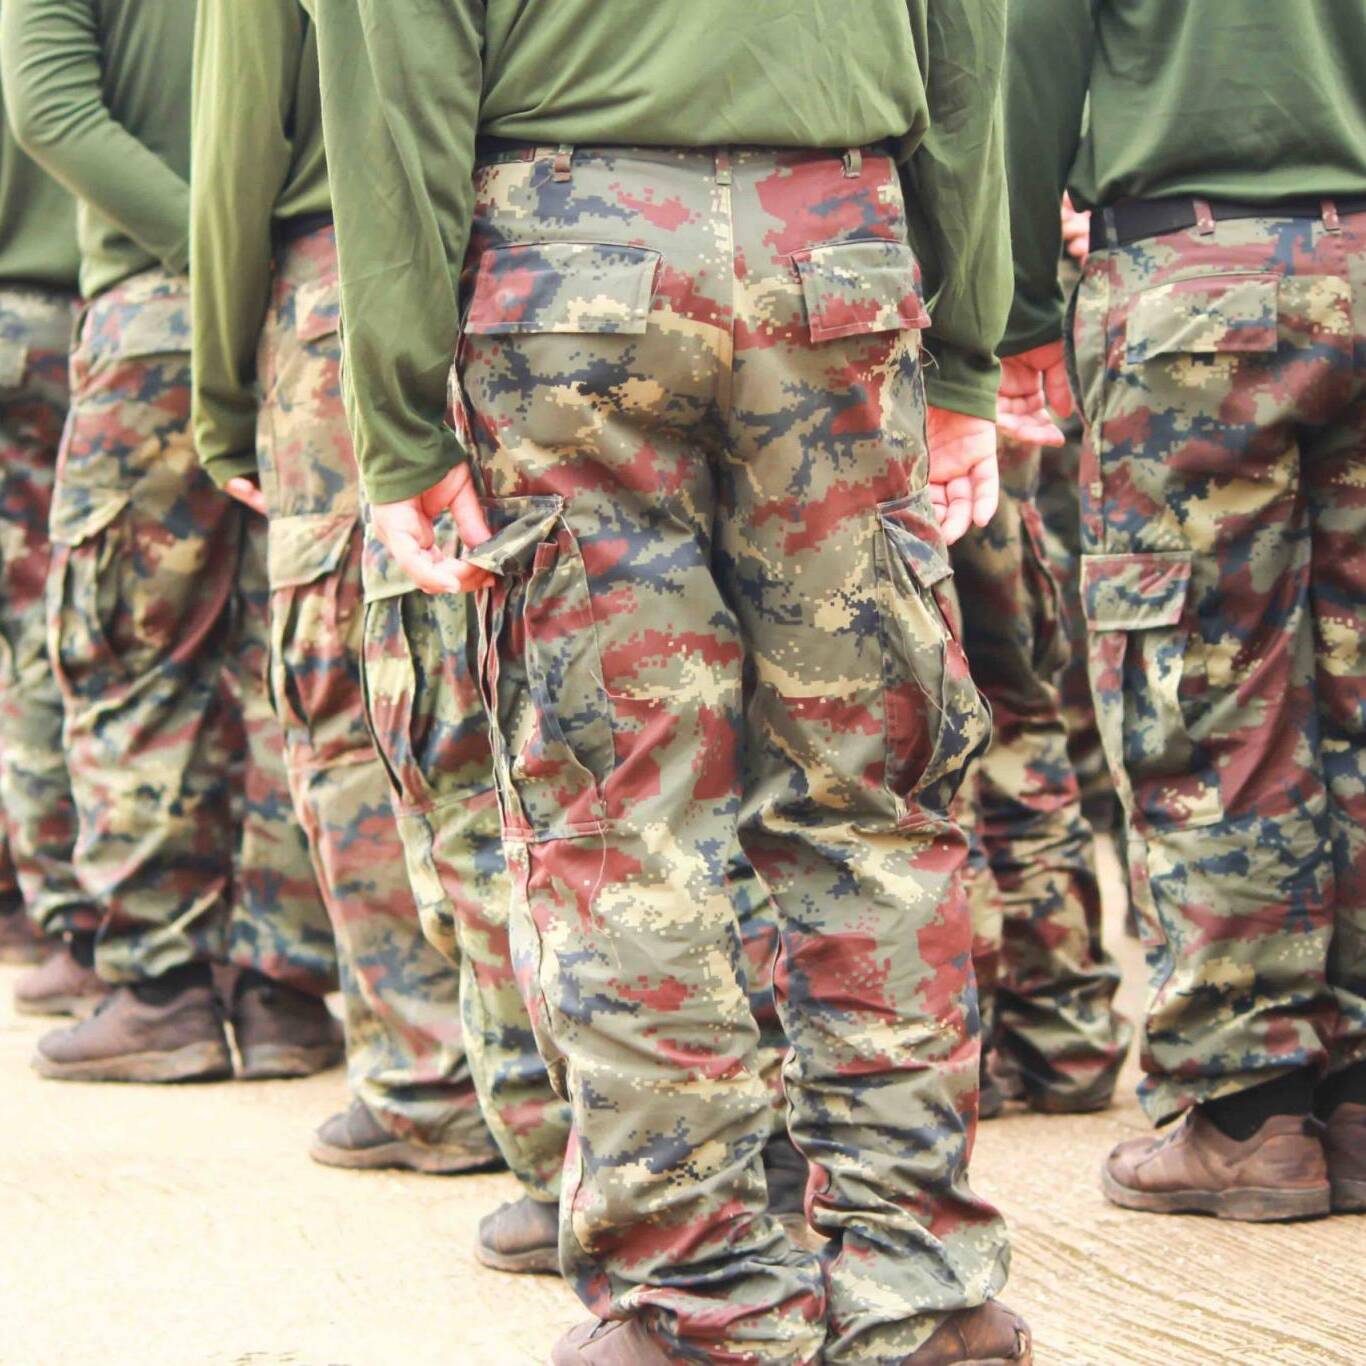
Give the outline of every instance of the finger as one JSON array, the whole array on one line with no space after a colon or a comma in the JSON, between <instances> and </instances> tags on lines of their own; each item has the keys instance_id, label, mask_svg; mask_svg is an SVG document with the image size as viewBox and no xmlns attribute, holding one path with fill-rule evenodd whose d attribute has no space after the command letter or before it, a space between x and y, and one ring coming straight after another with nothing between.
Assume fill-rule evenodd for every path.
<instances>
[{"instance_id":1,"label":"finger","mask_svg":"<svg viewBox=\"0 0 1366 1366\"><path fill-rule=\"evenodd\" d=\"M1074 405L1065 367L1059 364L1049 367L1044 376L1044 387L1048 405L1059 417L1066 418L1073 413Z\"/></svg>"},{"instance_id":2,"label":"finger","mask_svg":"<svg viewBox=\"0 0 1366 1366\"><path fill-rule=\"evenodd\" d=\"M970 523L972 507L970 500L963 497L949 497L944 517L941 523L941 530L947 545L951 545L958 541L967 530Z\"/></svg>"},{"instance_id":3,"label":"finger","mask_svg":"<svg viewBox=\"0 0 1366 1366\"><path fill-rule=\"evenodd\" d=\"M996 461L982 463L973 471L972 516L973 524L980 528L988 525L996 513L999 504L1000 490L999 466Z\"/></svg>"}]
</instances>

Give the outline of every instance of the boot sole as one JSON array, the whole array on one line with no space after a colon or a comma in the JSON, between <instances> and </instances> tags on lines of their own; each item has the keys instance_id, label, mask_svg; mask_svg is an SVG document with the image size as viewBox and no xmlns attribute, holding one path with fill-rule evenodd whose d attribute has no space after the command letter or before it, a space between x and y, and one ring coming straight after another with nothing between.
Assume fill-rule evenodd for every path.
<instances>
[{"instance_id":1,"label":"boot sole","mask_svg":"<svg viewBox=\"0 0 1366 1366\"><path fill-rule=\"evenodd\" d=\"M14 1008L17 1014L35 1017L72 1017L80 1019L88 1017L105 998L105 993L94 996L56 996L34 1000L14 999Z\"/></svg>"},{"instance_id":2,"label":"boot sole","mask_svg":"<svg viewBox=\"0 0 1366 1366\"><path fill-rule=\"evenodd\" d=\"M505 1254L494 1251L476 1242L475 1249L476 1260L485 1267L505 1273L539 1275L561 1275L561 1270L557 1248L539 1248L516 1254Z\"/></svg>"},{"instance_id":3,"label":"boot sole","mask_svg":"<svg viewBox=\"0 0 1366 1366\"><path fill-rule=\"evenodd\" d=\"M240 1078L246 1080L290 1079L310 1076L338 1065L344 1059L344 1048L337 1043L321 1046L259 1045L242 1050Z\"/></svg>"},{"instance_id":4,"label":"boot sole","mask_svg":"<svg viewBox=\"0 0 1366 1366\"><path fill-rule=\"evenodd\" d=\"M1202 1214L1228 1220L1247 1222L1275 1222L1321 1218L1330 1213L1332 1195L1330 1184L1302 1190L1251 1187L1224 1191L1193 1190L1150 1192L1124 1186L1103 1169L1101 1178L1103 1193L1110 1202L1122 1208L1146 1212L1177 1214Z\"/></svg>"},{"instance_id":5,"label":"boot sole","mask_svg":"<svg viewBox=\"0 0 1366 1366\"><path fill-rule=\"evenodd\" d=\"M1332 1180L1332 1210L1337 1213L1351 1213L1366 1212L1366 1180L1344 1179Z\"/></svg>"},{"instance_id":6,"label":"boot sole","mask_svg":"<svg viewBox=\"0 0 1366 1366\"><path fill-rule=\"evenodd\" d=\"M185 1046L168 1052L145 1052L86 1061L65 1063L50 1059L40 1051L34 1055L33 1066L41 1076L52 1079L79 1081L144 1083L167 1083L226 1079L232 1076L231 1058L225 1043L205 1042Z\"/></svg>"},{"instance_id":7,"label":"boot sole","mask_svg":"<svg viewBox=\"0 0 1366 1366\"><path fill-rule=\"evenodd\" d=\"M352 1170L373 1170L400 1169L435 1175L456 1175L499 1170L502 1166L501 1157L454 1157L436 1150L429 1150L398 1140L363 1149L348 1149L332 1145L315 1138L308 1152L314 1161L327 1166Z\"/></svg>"}]
</instances>

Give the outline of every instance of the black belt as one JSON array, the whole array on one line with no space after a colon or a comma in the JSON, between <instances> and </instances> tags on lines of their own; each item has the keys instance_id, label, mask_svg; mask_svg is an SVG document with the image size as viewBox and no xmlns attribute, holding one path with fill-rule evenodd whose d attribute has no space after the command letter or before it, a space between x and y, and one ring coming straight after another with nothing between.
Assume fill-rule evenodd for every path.
<instances>
[{"instance_id":1,"label":"black belt","mask_svg":"<svg viewBox=\"0 0 1366 1366\"><path fill-rule=\"evenodd\" d=\"M273 238L277 248L290 244L333 225L333 215L329 210L299 215L274 225Z\"/></svg>"},{"instance_id":2,"label":"black belt","mask_svg":"<svg viewBox=\"0 0 1366 1366\"><path fill-rule=\"evenodd\" d=\"M549 140L530 141L489 135L479 135L476 145L476 161L480 164L503 160L533 160L539 152L555 149L556 145ZM671 147L666 150L694 153L698 155L711 155L718 151L754 151L777 154L798 151L818 153L824 151L836 159L844 154L845 148L826 149L738 145L721 148L707 146L687 147ZM640 144L591 143L567 144L577 151L628 154L633 151L660 150L657 146L647 148ZM895 156L896 148L890 139L858 149L868 156Z\"/></svg>"},{"instance_id":3,"label":"black belt","mask_svg":"<svg viewBox=\"0 0 1366 1366\"><path fill-rule=\"evenodd\" d=\"M1122 201L1091 212L1090 251L1098 251L1194 228L1201 220L1196 197L1187 198ZM1334 197L1256 204L1214 199L1205 201L1214 221L1262 218L1317 219L1323 217L1325 203L1331 203L1340 216L1366 213L1366 196Z\"/></svg>"}]
</instances>

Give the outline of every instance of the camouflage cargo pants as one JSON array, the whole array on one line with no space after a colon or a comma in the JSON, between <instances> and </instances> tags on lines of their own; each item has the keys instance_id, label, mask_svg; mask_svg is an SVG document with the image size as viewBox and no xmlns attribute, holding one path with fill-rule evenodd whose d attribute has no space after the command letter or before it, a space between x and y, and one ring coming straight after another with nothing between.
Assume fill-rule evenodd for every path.
<instances>
[{"instance_id":1,"label":"camouflage cargo pants","mask_svg":"<svg viewBox=\"0 0 1366 1366\"><path fill-rule=\"evenodd\" d=\"M78 828L62 741L63 704L48 655L43 601L50 554L48 527L59 447L68 405L68 367L75 302L68 294L27 289L0 290L0 634L3 638L3 664L0 668L0 803L3 807L14 871L29 915L47 934L94 929L99 916L79 885L71 862Z\"/></svg>"},{"instance_id":2,"label":"camouflage cargo pants","mask_svg":"<svg viewBox=\"0 0 1366 1366\"><path fill-rule=\"evenodd\" d=\"M953 548L951 556L964 622L963 640L974 679L993 708L993 743L974 770L974 830L983 845L985 882L969 891L975 907L995 899L987 925L978 925L978 977L983 1019L1000 1059L1018 1078L1031 1102L1045 1109L1093 1109L1109 1100L1132 1033L1112 1005L1120 974L1101 944L1101 906L1093 834L1082 812L1081 795L1070 758L1057 681L1067 653L1058 585L1047 563L1042 524L1036 505L1039 449L1004 443L1001 452L1002 501L990 525L971 529Z\"/></svg>"},{"instance_id":3,"label":"camouflage cargo pants","mask_svg":"<svg viewBox=\"0 0 1366 1366\"><path fill-rule=\"evenodd\" d=\"M72 407L62 445L51 522L53 552L47 587L49 650L65 704L65 744L80 827L74 863L83 889L102 912L96 967L110 981L137 981L198 960L231 959L305 990L324 991L334 979L336 955L301 833L291 816L277 728L269 714L264 679L264 528L247 530L244 510L217 490L199 468L189 437L189 303L184 280L155 269L133 277L97 298L86 310L72 357ZM244 822L233 820L233 776L245 782Z\"/></svg>"},{"instance_id":4,"label":"camouflage cargo pants","mask_svg":"<svg viewBox=\"0 0 1366 1366\"><path fill-rule=\"evenodd\" d=\"M459 373L496 536L472 556L502 577L479 601L483 687L493 727L519 961L529 961L533 1023L573 1108L560 1253L582 1297L599 1314L640 1314L679 1355L748 1362L897 1360L930 1334L939 1312L986 1299L1004 1282L1008 1248L999 1216L967 1187L979 1056L968 916L957 876L965 841L945 811L966 764L987 739L987 719L946 616L949 566L928 501L918 329L925 323L894 165L876 154L547 151L481 166ZM812 1164L808 1214L831 1239L822 1261L792 1245L765 1211L760 1153L769 1124L728 873L737 825L744 849L772 896L781 937L774 984L791 1048L784 1076L791 1134Z\"/></svg>"},{"instance_id":5,"label":"camouflage cargo pants","mask_svg":"<svg viewBox=\"0 0 1366 1366\"><path fill-rule=\"evenodd\" d=\"M270 689L285 737L285 760L295 809L308 834L313 863L335 932L344 998L349 1080L352 1090L390 1131L412 1140L494 1156L469 1075L460 1026L458 974L424 941L381 766L365 723L360 673L362 536L358 477L340 392L339 309L334 235L330 226L298 239L280 251L257 366L263 393L258 429L259 478L269 512Z\"/></svg>"},{"instance_id":6,"label":"camouflage cargo pants","mask_svg":"<svg viewBox=\"0 0 1366 1366\"><path fill-rule=\"evenodd\" d=\"M1158 1122L1197 1102L1236 1092L1299 1066L1338 1068L1366 1054L1366 215L1338 221L1265 218L1223 222L1091 255L1075 302L1074 351L1088 441L1083 453L1083 592L1098 720L1109 763L1131 824L1130 858L1152 973L1143 1047L1145 1105Z\"/></svg>"}]
</instances>

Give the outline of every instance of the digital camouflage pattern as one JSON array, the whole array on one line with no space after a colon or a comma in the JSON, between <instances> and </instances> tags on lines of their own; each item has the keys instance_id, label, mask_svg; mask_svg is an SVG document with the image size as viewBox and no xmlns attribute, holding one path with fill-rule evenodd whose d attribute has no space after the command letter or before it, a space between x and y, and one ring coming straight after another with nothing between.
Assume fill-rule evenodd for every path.
<instances>
[{"instance_id":1,"label":"digital camouflage pattern","mask_svg":"<svg viewBox=\"0 0 1366 1366\"><path fill-rule=\"evenodd\" d=\"M1100 732L1131 825L1130 862L1152 972L1143 1040L1144 1102L1156 1121L1297 1067L1340 1067L1366 1054L1366 359L1366 214L1338 221L1265 218L1227 221L1090 255L1076 301L1073 344L1088 438L1082 462L1083 595Z\"/></svg>"},{"instance_id":2,"label":"digital camouflage pattern","mask_svg":"<svg viewBox=\"0 0 1366 1366\"><path fill-rule=\"evenodd\" d=\"M48 526L60 442L68 405L68 364L76 302L69 294L35 289L0 289L0 637L4 638L0 663L0 802L8 835L6 864L32 920L48 934L94 929L99 916L80 888L71 863L78 829L62 740L63 704L48 655L43 602L50 553Z\"/></svg>"},{"instance_id":3,"label":"digital camouflage pattern","mask_svg":"<svg viewBox=\"0 0 1366 1366\"><path fill-rule=\"evenodd\" d=\"M1040 468L1040 450L1003 442L1000 453L1002 496L996 515L986 528L972 528L952 547L951 558L964 621L963 641L974 679L992 706L994 739L973 773L974 833L983 850L970 893L974 906L979 993L987 1038L1032 1105L1051 1110L1093 1109L1109 1102L1132 1032L1112 1008L1120 971L1101 943L1101 902L1093 834L1084 816L1056 682L1068 655L1059 589L1047 562L1042 522L1035 502Z\"/></svg>"},{"instance_id":4,"label":"digital camouflage pattern","mask_svg":"<svg viewBox=\"0 0 1366 1366\"><path fill-rule=\"evenodd\" d=\"M929 1336L939 1312L988 1299L1004 1282L1008 1250L1000 1217L967 1187L980 1057L968 916L958 876L965 839L945 813L967 763L985 744L989 723L952 628L948 562L928 499L918 329L925 323L894 164L874 154L649 151L505 157L479 169L460 378L496 536L469 556L501 577L479 599L482 688L490 712L513 894L513 935L542 1049L569 1094L575 1124L563 1199L561 1260L583 1299L600 1315L639 1314L677 1355L743 1363L897 1361ZM744 980L740 928L726 882L737 823L745 851L771 894L782 939L774 982L791 1050L784 1073L791 1134L811 1163L808 1216L831 1240L822 1261L794 1246L766 1213L760 1160L769 1115Z\"/></svg>"},{"instance_id":5,"label":"digital camouflage pattern","mask_svg":"<svg viewBox=\"0 0 1366 1366\"><path fill-rule=\"evenodd\" d=\"M65 741L79 823L74 862L82 887L103 913L96 961L101 976L115 983L154 977L184 963L225 959L231 937L232 960L304 990L326 991L336 974L331 938L299 830L290 819L279 735L264 703L264 530L246 531L244 509L217 490L199 468L189 437L189 304L185 280L158 269L134 276L88 305L72 360L72 408L61 451L51 522L53 554L47 589L49 650L65 704ZM244 824L233 816L233 782L245 783ZM234 858L240 859L240 887L234 887Z\"/></svg>"},{"instance_id":6,"label":"digital camouflage pattern","mask_svg":"<svg viewBox=\"0 0 1366 1366\"><path fill-rule=\"evenodd\" d=\"M458 974L423 939L384 776L365 722L360 670L363 621L359 482L340 392L339 309L334 235L330 227L298 239L280 251L257 363L262 396L257 443L261 487L268 507L271 695L285 736L285 761L295 809L305 829L336 939L342 982L350 1086L386 1129L410 1141L467 1151L472 1161L496 1156L470 1079L460 1023ZM288 826L292 812L276 817Z\"/></svg>"}]
</instances>

